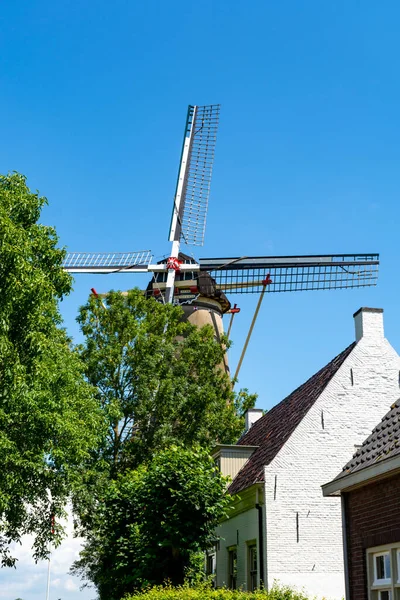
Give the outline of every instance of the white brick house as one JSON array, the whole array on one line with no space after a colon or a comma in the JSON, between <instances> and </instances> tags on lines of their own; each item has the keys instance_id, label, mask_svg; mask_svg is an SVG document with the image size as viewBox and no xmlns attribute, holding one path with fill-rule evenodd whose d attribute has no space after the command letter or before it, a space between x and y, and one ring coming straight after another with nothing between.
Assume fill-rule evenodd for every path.
<instances>
[{"instance_id":1,"label":"white brick house","mask_svg":"<svg viewBox=\"0 0 400 600\"><path fill-rule=\"evenodd\" d=\"M383 309L362 308L355 315L356 341L285 399L256 421L235 446L218 446L213 456L220 462L222 472L234 478L228 491L238 495L230 518L221 523L217 532L220 540L216 550L216 585L249 589L263 582L267 588L275 581L304 588L309 594L337 598L344 597L341 508L339 498L322 498L321 485L332 479L353 454L355 446L362 443L382 416L400 396L400 358L383 335Z\"/></svg>"}]
</instances>

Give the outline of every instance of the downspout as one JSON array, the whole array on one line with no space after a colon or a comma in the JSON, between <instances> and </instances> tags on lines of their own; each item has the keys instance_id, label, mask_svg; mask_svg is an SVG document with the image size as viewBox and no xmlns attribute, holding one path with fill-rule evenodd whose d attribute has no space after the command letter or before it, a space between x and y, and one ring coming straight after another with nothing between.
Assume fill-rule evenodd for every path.
<instances>
[{"instance_id":1,"label":"downspout","mask_svg":"<svg viewBox=\"0 0 400 600\"><path fill-rule=\"evenodd\" d=\"M342 525L343 547L344 570L345 586L345 596L346 600L350 600L349 570L348 559L347 529L346 520L346 505L345 496L342 492L341 497L341 503Z\"/></svg>"},{"instance_id":2,"label":"downspout","mask_svg":"<svg viewBox=\"0 0 400 600\"><path fill-rule=\"evenodd\" d=\"M267 468L265 465L264 470L264 483L263 490L265 513L265 520L264 524L265 540L263 550L265 553L264 564L265 562L264 569L264 585L267 592L269 589L268 564L268 532L267 509L267 480L268 482L267 475Z\"/></svg>"},{"instance_id":3,"label":"downspout","mask_svg":"<svg viewBox=\"0 0 400 600\"><path fill-rule=\"evenodd\" d=\"M260 581L260 588L264 587L264 543L263 520L263 515L262 506L259 502L259 488L257 488L256 495L256 504L255 506L258 512L258 527L259 549L259 559Z\"/></svg>"}]
</instances>

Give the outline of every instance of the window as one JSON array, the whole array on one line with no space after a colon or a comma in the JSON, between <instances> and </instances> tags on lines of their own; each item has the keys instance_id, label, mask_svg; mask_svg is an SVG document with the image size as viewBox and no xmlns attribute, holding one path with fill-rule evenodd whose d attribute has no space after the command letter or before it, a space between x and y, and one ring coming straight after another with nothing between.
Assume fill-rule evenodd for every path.
<instances>
[{"instance_id":1,"label":"window","mask_svg":"<svg viewBox=\"0 0 400 600\"><path fill-rule=\"evenodd\" d=\"M377 553L373 555L374 559L374 583L375 585L391 583L391 571L390 556L390 552Z\"/></svg>"},{"instance_id":2,"label":"window","mask_svg":"<svg viewBox=\"0 0 400 600\"><path fill-rule=\"evenodd\" d=\"M214 555L212 554L207 554L206 569L206 574L209 575L213 575L214 573Z\"/></svg>"},{"instance_id":3,"label":"window","mask_svg":"<svg viewBox=\"0 0 400 600\"><path fill-rule=\"evenodd\" d=\"M228 548L228 587L231 589L236 589L237 581L237 551L236 547Z\"/></svg>"},{"instance_id":4,"label":"window","mask_svg":"<svg viewBox=\"0 0 400 600\"><path fill-rule=\"evenodd\" d=\"M248 545L248 576L249 574L248 583L248 591L254 592L257 588L257 549L256 545ZM386 599L381 599L384 600Z\"/></svg>"},{"instance_id":5,"label":"window","mask_svg":"<svg viewBox=\"0 0 400 600\"><path fill-rule=\"evenodd\" d=\"M216 585L215 574L216 576L216 557L215 553L207 553L206 556L206 575L212 578L212 586L215 587Z\"/></svg>"},{"instance_id":6,"label":"window","mask_svg":"<svg viewBox=\"0 0 400 600\"><path fill-rule=\"evenodd\" d=\"M367 560L369 600L400 600L400 543L396 544L372 548L367 550Z\"/></svg>"},{"instance_id":7,"label":"window","mask_svg":"<svg viewBox=\"0 0 400 600\"><path fill-rule=\"evenodd\" d=\"M396 550L397 558L397 583L400 584L400 548Z\"/></svg>"}]
</instances>

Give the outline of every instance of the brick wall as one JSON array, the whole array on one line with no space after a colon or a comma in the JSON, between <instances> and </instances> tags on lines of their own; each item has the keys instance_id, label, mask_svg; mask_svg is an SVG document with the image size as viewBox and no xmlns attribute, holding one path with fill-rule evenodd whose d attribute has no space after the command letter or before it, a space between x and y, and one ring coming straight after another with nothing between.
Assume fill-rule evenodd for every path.
<instances>
[{"instance_id":1,"label":"brick wall","mask_svg":"<svg viewBox=\"0 0 400 600\"><path fill-rule=\"evenodd\" d=\"M340 471L355 451L355 444L361 444L399 396L399 357L381 336L362 338L274 460L265 469L265 500L267 520L266 534L267 548L268 586L276 579L285 584L303 587L310 596L341 599L345 594L343 564L341 506L340 498L324 498L321 491L321 485L333 479Z\"/></svg>"},{"instance_id":2,"label":"brick wall","mask_svg":"<svg viewBox=\"0 0 400 600\"><path fill-rule=\"evenodd\" d=\"M395 476L363 487L348 493L344 494L346 521L348 556L349 580L350 600L367 600L368 596L366 564L366 549L381 545L395 543L400 541L400 475Z\"/></svg>"}]
</instances>

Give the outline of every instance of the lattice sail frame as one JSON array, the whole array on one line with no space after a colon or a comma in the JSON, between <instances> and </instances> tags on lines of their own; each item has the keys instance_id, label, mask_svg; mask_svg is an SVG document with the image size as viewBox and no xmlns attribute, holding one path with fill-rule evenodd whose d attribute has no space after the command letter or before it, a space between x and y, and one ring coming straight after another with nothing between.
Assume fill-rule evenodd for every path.
<instances>
[{"instance_id":1,"label":"lattice sail frame","mask_svg":"<svg viewBox=\"0 0 400 600\"><path fill-rule=\"evenodd\" d=\"M218 289L228 293L256 293L262 291L264 282L269 274L271 282L266 287L266 292L284 292L322 290L364 287L375 285L378 277L379 259L379 254L351 255L340 255L283 257L249 257L233 259L200 259L200 270L209 272L216 282Z\"/></svg>"},{"instance_id":2,"label":"lattice sail frame","mask_svg":"<svg viewBox=\"0 0 400 600\"><path fill-rule=\"evenodd\" d=\"M67 253L63 266L66 271L71 272L86 272L90 273L101 272L105 273L122 272L128 272L142 268L147 272L147 265L151 262L153 257L151 251L145 250L146 251L126 252L92 253L78 252Z\"/></svg>"},{"instance_id":3,"label":"lattice sail frame","mask_svg":"<svg viewBox=\"0 0 400 600\"><path fill-rule=\"evenodd\" d=\"M338 255L271 257L206 258L197 263L192 259L181 265L181 272L177 278L176 285L180 288L196 280L200 271L207 271L215 281L217 289L230 293L256 293L262 291L264 282L269 274L271 281L267 287L267 292L281 292L364 287L376 285L379 266L379 254L346 254ZM150 250L124 253L68 253L63 265L65 270L74 273L137 273L150 272L157 273L156 279L157 285L161 285L160 289L164 289L167 276L167 268L165 263L151 264L152 256Z\"/></svg>"},{"instance_id":4,"label":"lattice sail frame","mask_svg":"<svg viewBox=\"0 0 400 600\"><path fill-rule=\"evenodd\" d=\"M220 110L220 105L207 105L205 106L189 106L185 129L180 168L175 195L170 231L170 241L180 241L188 245L203 246L208 205Z\"/></svg>"}]
</instances>

